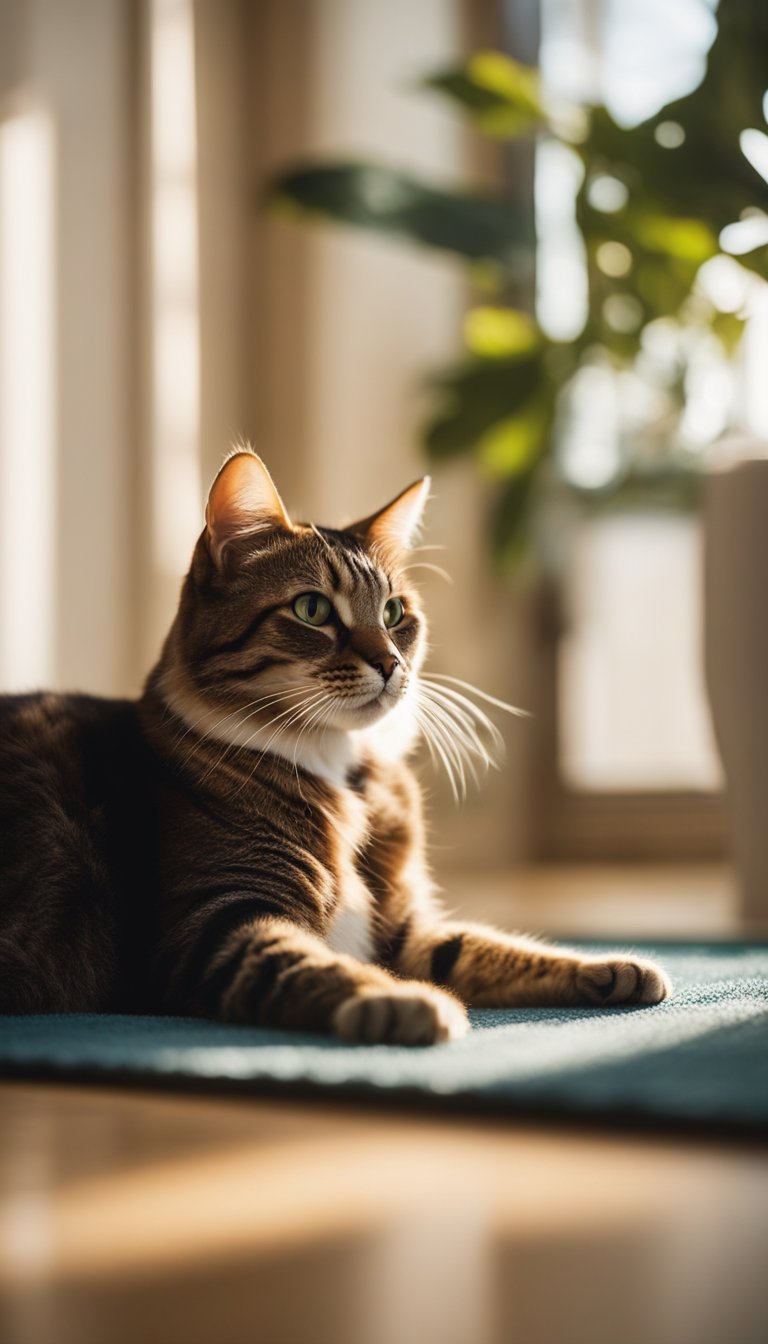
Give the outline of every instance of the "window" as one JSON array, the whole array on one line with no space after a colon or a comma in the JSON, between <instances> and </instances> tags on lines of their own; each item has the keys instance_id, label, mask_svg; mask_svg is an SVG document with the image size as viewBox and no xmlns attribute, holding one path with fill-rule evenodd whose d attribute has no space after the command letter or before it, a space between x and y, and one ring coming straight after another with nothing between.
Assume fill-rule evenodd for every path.
<instances>
[{"instance_id":1,"label":"window","mask_svg":"<svg viewBox=\"0 0 768 1344\"><path fill-rule=\"evenodd\" d=\"M558 715L561 777L568 788L589 791L719 790L722 772L712 736L701 671L701 535L695 517L658 512L639 512L596 520L581 528L575 540L565 588L567 623L558 651Z\"/></svg>"},{"instance_id":2,"label":"window","mask_svg":"<svg viewBox=\"0 0 768 1344\"><path fill-rule=\"evenodd\" d=\"M565 510L553 546L559 578L545 600L541 715L552 727L544 736L539 848L546 856L567 858L716 857L724 846L720 764L713 738L702 672L701 529L698 515L650 498L638 505ZM604 101L619 124L634 125L698 84L717 25L705 0L682 0L673 10L656 0L542 0L540 62L544 83L554 101ZM674 356L663 329L643 352L635 373L618 375L600 356L576 379L560 421L557 450L564 477L586 492L610 482L627 436L642 434L649 423L664 424L663 363ZM572 340L583 328L587 301L585 255L573 208L582 177L581 161L568 147L544 139L537 153L535 190L537 227L537 316L552 338ZM679 430L692 452L702 451L725 424L734 388L732 375L718 351L704 351L690 371L689 410Z\"/></svg>"}]
</instances>

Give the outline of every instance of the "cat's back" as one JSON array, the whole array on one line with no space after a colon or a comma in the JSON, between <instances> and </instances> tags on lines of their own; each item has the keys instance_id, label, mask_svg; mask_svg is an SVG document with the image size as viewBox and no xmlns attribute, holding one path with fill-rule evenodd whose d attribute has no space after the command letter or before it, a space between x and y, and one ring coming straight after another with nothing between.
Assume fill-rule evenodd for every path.
<instances>
[{"instance_id":1,"label":"cat's back","mask_svg":"<svg viewBox=\"0 0 768 1344\"><path fill-rule=\"evenodd\" d=\"M59 746L85 744L90 733L95 729L101 732L121 729L135 714L134 701L104 698L85 694L63 694L51 692L37 692L18 694L0 694L0 743L4 753L0 761L0 770L5 774L9 765L8 752L18 761L34 755L37 747L44 744L56 753Z\"/></svg>"},{"instance_id":2,"label":"cat's back","mask_svg":"<svg viewBox=\"0 0 768 1344\"><path fill-rule=\"evenodd\" d=\"M109 794L124 766L137 757L138 729L134 702L71 694L38 693L0 696L0 825L7 824L11 818L27 816L31 826L36 806L47 806L55 813L70 802L94 803L96 794Z\"/></svg>"},{"instance_id":3,"label":"cat's back","mask_svg":"<svg viewBox=\"0 0 768 1344\"><path fill-rule=\"evenodd\" d=\"M147 759L133 702L85 696L43 693L0 697L0 954L4 976L0 999L8 999L6 1010L38 1010L46 1006L43 990L52 992L57 1007L101 1006L110 1001L119 971L116 949L128 885L144 886L151 837L147 805Z\"/></svg>"}]
</instances>

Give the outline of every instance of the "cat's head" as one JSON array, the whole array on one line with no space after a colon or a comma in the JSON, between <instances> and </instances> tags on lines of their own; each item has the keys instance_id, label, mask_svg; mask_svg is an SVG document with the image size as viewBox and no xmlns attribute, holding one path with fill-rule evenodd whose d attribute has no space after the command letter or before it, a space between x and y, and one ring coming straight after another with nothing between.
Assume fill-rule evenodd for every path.
<instances>
[{"instance_id":1,"label":"cat's head","mask_svg":"<svg viewBox=\"0 0 768 1344\"><path fill-rule=\"evenodd\" d=\"M249 450L230 455L212 486L206 510L206 526L198 542L163 661L176 695L220 716L220 722L239 723L238 734L275 728L275 749L296 733L367 728L404 701L425 654L426 632L417 594L407 578L406 557L428 496L429 478L414 483L381 510L339 531L291 520L262 460Z\"/></svg>"}]
</instances>

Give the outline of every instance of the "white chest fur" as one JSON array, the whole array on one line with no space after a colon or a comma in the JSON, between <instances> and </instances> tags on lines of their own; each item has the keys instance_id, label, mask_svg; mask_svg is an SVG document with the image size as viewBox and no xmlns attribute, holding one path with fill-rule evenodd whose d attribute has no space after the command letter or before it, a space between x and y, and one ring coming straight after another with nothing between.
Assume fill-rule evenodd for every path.
<instances>
[{"instance_id":1,"label":"white chest fur","mask_svg":"<svg viewBox=\"0 0 768 1344\"><path fill-rule=\"evenodd\" d=\"M355 857L364 845L368 825L365 805L362 798L345 787L348 770L359 759L362 748L367 744L379 760L399 760L410 748L419 730L408 697L382 720L371 728L346 732L326 732L309 742L304 734L276 736L270 725L254 731L251 723L234 714L222 717L219 710L210 708L181 684L169 686L165 697L168 707L196 731L226 743L246 747L255 753L273 752L331 784L338 791L339 885L337 905L325 939L331 950L369 962L374 952L374 913L372 896L355 867Z\"/></svg>"},{"instance_id":2,"label":"white chest fur","mask_svg":"<svg viewBox=\"0 0 768 1344\"><path fill-rule=\"evenodd\" d=\"M356 869L354 859L364 843L367 830L366 808L361 798L345 790L340 799L339 848L341 858L337 907L326 937L327 945L335 952L350 955L365 962L372 958L374 946L373 931L373 904L371 895Z\"/></svg>"}]
</instances>

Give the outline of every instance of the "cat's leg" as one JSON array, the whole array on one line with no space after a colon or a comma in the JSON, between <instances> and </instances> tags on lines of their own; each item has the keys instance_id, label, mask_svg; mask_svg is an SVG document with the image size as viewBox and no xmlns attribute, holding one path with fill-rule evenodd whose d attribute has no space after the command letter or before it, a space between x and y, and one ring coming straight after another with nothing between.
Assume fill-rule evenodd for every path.
<instances>
[{"instance_id":1,"label":"cat's leg","mask_svg":"<svg viewBox=\"0 0 768 1344\"><path fill-rule=\"evenodd\" d=\"M423 980L452 989L469 1006L597 1005L659 1002L671 992L669 982L661 969L645 959L619 955L593 957L547 945L530 938L507 935L484 925L446 921L434 896L426 861L419 791L415 779L405 767L388 776L387 785L371 800L375 821L361 867L376 896L382 928L378 959L396 974Z\"/></svg>"},{"instance_id":2,"label":"cat's leg","mask_svg":"<svg viewBox=\"0 0 768 1344\"><path fill-rule=\"evenodd\" d=\"M535 939L506 934L480 924L440 921L435 923L412 920L399 932L397 955L391 964L397 973L426 979L453 990L467 1005L480 1007L656 1004L670 995L672 987L664 971L652 961L629 954L588 955L539 942Z\"/></svg>"},{"instance_id":3,"label":"cat's leg","mask_svg":"<svg viewBox=\"0 0 768 1344\"><path fill-rule=\"evenodd\" d=\"M226 1021L336 1035L348 1041L426 1045L459 1037L468 1029L465 1008L451 993L432 985L399 980L383 969L331 951L320 937L286 919L265 917L247 920L212 948L204 961L191 946L180 960L178 975L173 979L169 1007L177 1011L190 1011ZM191 962L194 968L191 981L188 972Z\"/></svg>"}]
</instances>

